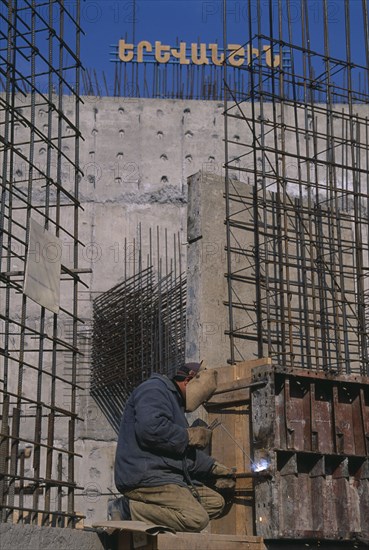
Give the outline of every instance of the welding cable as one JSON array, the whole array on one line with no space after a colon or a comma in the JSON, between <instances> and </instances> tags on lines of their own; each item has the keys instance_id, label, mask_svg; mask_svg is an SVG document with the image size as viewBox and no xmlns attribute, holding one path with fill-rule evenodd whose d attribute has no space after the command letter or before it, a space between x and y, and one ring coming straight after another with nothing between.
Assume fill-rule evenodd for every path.
<instances>
[{"instance_id":1,"label":"welding cable","mask_svg":"<svg viewBox=\"0 0 369 550\"><path fill-rule=\"evenodd\" d=\"M192 481L188 471L187 458L187 452L186 452L182 460L183 469L184 477L193 495L198 501L200 504L200 496L197 490Z\"/></svg>"}]
</instances>

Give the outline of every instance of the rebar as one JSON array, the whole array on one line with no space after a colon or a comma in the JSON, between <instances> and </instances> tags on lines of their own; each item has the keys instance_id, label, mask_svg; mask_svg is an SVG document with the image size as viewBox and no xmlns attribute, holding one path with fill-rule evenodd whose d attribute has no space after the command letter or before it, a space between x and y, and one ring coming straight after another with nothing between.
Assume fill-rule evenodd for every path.
<instances>
[{"instance_id":1,"label":"rebar","mask_svg":"<svg viewBox=\"0 0 369 550\"><path fill-rule=\"evenodd\" d=\"M173 252L171 256L168 247L167 231L164 232L164 246L161 245L159 227L156 232L156 268L153 264L153 246L151 229L149 233L149 250L147 256L147 267L143 268L143 249L140 225L138 231L138 242L134 244L131 256L134 265L129 266L129 259L125 252L124 280L93 300L93 320L90 393L99 405L113 428L118 432L121 417L128 396L136 386L155 372L171 376L185 360L186 278L182 271L180 243L179 236L173 235Z\"/></svg>"},{"instance_id":2,"label":"rebar","mask_svg":"<svg viewBox=\"0 0 369 550\"><path fill-rule=\"evenodd\" d=\"M78 234L78 185L82 174L79 165L80 42L79 0L67 5L63 0L1 0L0 51L0 71L3 90L0 94L0 151L1 171L0 242L0 356L0 410L1 422L0 445L0 521L74 526L79 517L74 508L74 491L76 487L74 476L74 428L77 417L76 408L77 331L78 321L77 291L79 282L78 252L80 245ZM62 271L59 314L30 298L25 288L26 268L32 254L44 257L47 252L38 241L31 242L31 225L35 222L51 235L63 238L49 261L60 260ZM65 245L73 250L73 259L67 264L61 248ZM68 445L61 447L58 443L69 429ZM36 156L44 154L44 162L35 162ZM73 329L66 333L70 323Z\"/></svg>"},{"instance_id":3,"label":"rebar","mask_svg":"<svg viewBox=\"0 0 369 550\"><path fill-rule=\"evenodd\" d=\"M243 48L258 52L249 64L238 69L246 74L249 90L242 94L229 77L225 79L225 142L226 192L226 214L230 327L231 361L241 361L250 354L250 342L256 342L255 355L272 357L275 363L283 366L321 370L331 374L350 373L369 375L368 348L368 279L369 257L368 232L368 120L366 113L369 97L362 83L368 81L368 69L360 59L360 42L367 59L369 33L366 1L354 6L347 0L342 5L342 39L338 45L326 0L315 6L314 23L322 30L323 45L315 45L310 30L312 26L309 3L304 0L293 4L301 15L300 35L291 13L291 2L269 0L267 14L261 3L248 1L248 27ZM244 143L230 139L232 125L242 120L251 138ZM356 44L352 48L353 9L355 13Z\"/></svg>"}]
</instances>

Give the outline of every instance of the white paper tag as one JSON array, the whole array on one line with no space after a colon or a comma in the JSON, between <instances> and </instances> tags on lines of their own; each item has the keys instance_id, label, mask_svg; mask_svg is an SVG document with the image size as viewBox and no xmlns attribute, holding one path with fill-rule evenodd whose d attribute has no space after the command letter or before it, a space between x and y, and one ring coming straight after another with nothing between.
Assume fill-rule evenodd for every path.
<instances>
[{"instance_id":1,"label":"white paper tag","mask_svg":"<svg viewBox=\"0 0 369 550\"><path fill-rule=\"evenodd\" d=\"M30 223L29 243L28 248L23 292L30 298L47 309L55 313L59 313L60 303L60 281L62 248L61 241L31 218Z\"/></svg>"}]
</instances>

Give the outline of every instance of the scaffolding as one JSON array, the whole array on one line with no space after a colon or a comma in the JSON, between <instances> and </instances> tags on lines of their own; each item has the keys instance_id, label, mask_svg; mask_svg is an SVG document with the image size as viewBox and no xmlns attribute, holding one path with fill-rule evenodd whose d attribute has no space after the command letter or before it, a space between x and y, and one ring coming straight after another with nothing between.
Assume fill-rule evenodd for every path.
<instances>
[{"instance_id":1,"label":"scaffolding","mask_svg":"<svg viewBox=\"0 0 369 550\"><path fill-rule=\"evenodd\" d=\"M254 345L257 357L271 357L276 365L337 374L369 374L368 341L368 266L369 155L368 90L369 33L367 3L342 2L340 37L339 41L328 1L314 4L314 19L309 1L254 3L249 0L247 4L247 41L242 47L252 52L252 62L239 70L247 71L250 87L240 100L227 79L227 65L225 65L225 140L227 259L229 330L232 364L244 359L247 346ZM235 121L241 121L251 137L243 143L231 133ZM223 42L227 42L227 23L225 10ZM279 63L264 63L265 55ZM334 56L338 46L344 58Z\"/></svg>"},{"instance_id":2,"label":"scaffolding","mask_svg":"<svg viewBox=\"0 0 369 550\"><path fill-rule=\"evenodd\" d=\"M76 376L78 351L77 340L78 317L77 292L80 283L78 261L80 243L78 235L79 187L81 172L79 167L80 51L80 11L79 0L67 4L62 0L1 0L0 24L0 72L4 90L0 95L0 148L1 170L0 245L0 426L0 521L74 527L78 518L75 509L74 494L77 487L74 474L77 383ZM55 286L50 299L46 300L41 287Z\"/></svg>"}]
</instances>

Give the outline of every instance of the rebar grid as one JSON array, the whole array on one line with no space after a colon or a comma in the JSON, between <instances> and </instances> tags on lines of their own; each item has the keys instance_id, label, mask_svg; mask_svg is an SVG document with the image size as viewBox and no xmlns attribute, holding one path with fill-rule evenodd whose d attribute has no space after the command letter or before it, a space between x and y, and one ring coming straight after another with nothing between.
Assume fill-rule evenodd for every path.
<instances>
[{"instance_id":1,"label":"rebar grid","mask_svg":"<svg viewBox=\"0 0 369 550\"><path fill-rule=\"evenodd\" d=\"M169 251L167 230L162 243L158 227L155 236L155 245L151 229L149 233L147 255L144 259L141 229L139 225L138 238L128 256L126 240L124 246L124 280L106 292L95 298L93 305L93 323L90 391L113 428L118 431L122 414L127 398L135 387L155 372L171 376L185 360L186 310L186 277L182 269L182 255L179 235L173 235L173 253Z\"/></svg>"},{"instance_id":2,"label":"rebar grid","mask_svg":"<svg viewBox=\"0 0 369 550\"><path fill-rule=\"evenodd\" d=\"M0 521L74 527L77 517L74 504L75 479L74 474L76 405L77 331L78 320L77 291L79 280L78 258L79 242L78 236L79 184L81 173L79 166L80 11L79 0L66 6L63 0L1 0L0 71L6 89L0 96L1 205L0 210L0 286L1 307L0 320L0 409L1 421L0 444ZM27 253L44 258L47 262L61 261L61 293L59 313L54 313L28 298L24 291ZM60 239L60 246L49 250L29 241L31 220ZM43 155L44 162L35 163L35 155ZM23 125L22 137L18 132Z\"/></svg>"},{"instance_id":3,"label":"rebar grid","mask_svg":"<svg viewBox=\"0 0 369 550\"><path fill-rule=\"evenodd\" d=\"M250 66L245 68L249 75L250 90L240 101L227 81L227 67L225 67L226 214L229 292L228 297L231 355L230 362L242 360L250 343L254 342L256 356L271 356L278 365L326 371L334 374L347 373L369 374L367 306L369 256L368 251L369 157L368 94L362 91L359 73L369 79L368 67L353 62L351 7L348 0L343 3L345 27L339 42L345 44L346 58L342 60L331 56L332 29L326 0L318 4L324 33L323 53L318 53L311 39L312 25L309 21L309 3L305 0L295 3L301 10L301 32L297 31L292 17L290 0L268 3L267 33L263 32L265 21L261 14L261 4L248 0L248 39L244 47L257 48L267 41L271 48L264 55L280 56L280 65L273 67L263 62L262 56L255 56ZM367 1L363 0L360 27L354 31L362 36L362 47L368 61L369 55ZM234 121L242 121L251 134L246 144L230 137Z\"/></svg>"}]
</instances>

